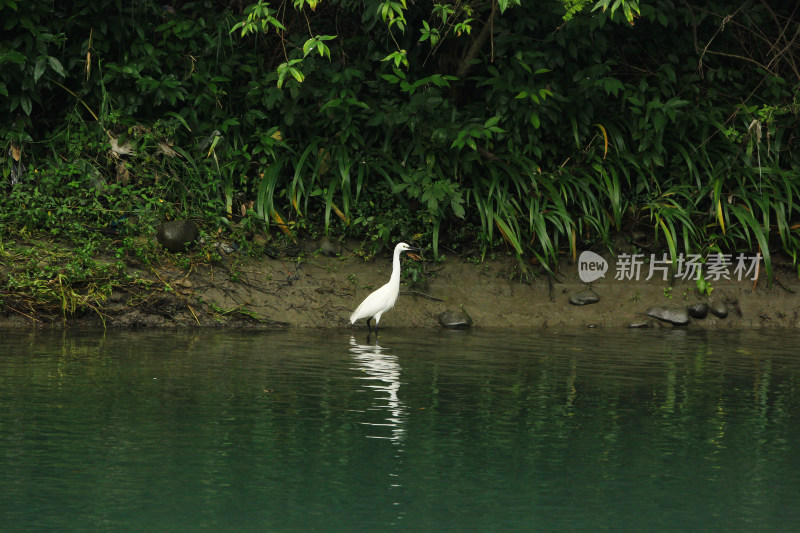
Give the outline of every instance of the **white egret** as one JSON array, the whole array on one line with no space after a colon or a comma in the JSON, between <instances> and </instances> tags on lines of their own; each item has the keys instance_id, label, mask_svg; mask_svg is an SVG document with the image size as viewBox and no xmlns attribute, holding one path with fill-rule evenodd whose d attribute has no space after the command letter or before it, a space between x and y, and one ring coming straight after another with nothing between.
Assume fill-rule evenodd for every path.
<instances>
[{"instance_id":1,"label":"white egret","mask_svg":"<svg viewBox=\"0 0 800 533\"><path fill-rule=\"evenodd\" d=\"M408 244L401 242L396 245L393 256L393 267L391 276L389 281L384 285L370 294L357 308L350 317L351 324L362 318L367 318L367 323L370 333L372 332L371 320L375 318L375 330L377 335L379 321L383 314L393 308L399 294L401 269L400 264L400 254L406 251L419 249L410 247Z\"/></svg>"}]
</instances>

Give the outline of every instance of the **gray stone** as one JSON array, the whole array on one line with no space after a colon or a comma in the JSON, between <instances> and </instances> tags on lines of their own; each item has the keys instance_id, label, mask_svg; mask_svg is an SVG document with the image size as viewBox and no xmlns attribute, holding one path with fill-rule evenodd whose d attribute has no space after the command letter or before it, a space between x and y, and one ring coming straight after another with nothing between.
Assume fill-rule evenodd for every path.
<instances>
[{"instance_id":1,"label":"gray stone","mask_svg":"<svg viewBox=\"0 0 800 533\"><path fill-rule=\"evenodd\" d=\"M709 312L716 316L720 318L724 318L728 316L728 307L725 302L721 301L713 301L709 306Z\"/></svg>"},{"instance_id":2,"label":"gray stone","mask_svg":"<svg viewBox=\"0 0 800 533\"><path fill-rule=\"evenodd\" d=\"M598 294L589 288L578 292L571 295L569 299L570 304L579 306L596 303L598 302L600 298Z\"/></svg>"},{"instance_id":3,"label":"gray stone","mask_svg":"<svg viewBox=\"0 0 800 533\"><path fill-rule=\"evenodd\" d=\"M709 311L709 307L707 303L703 302L699 302L687 306L687 312L691 318L702 319L706 317Z\"/></svg>"},{"instance_id":4,"label":"gray stone","mask_svg":"<svg viewBox=\"0 0 800 533\"><path fill-rule=\"evenodd\" d=\"M231 245L227 243L223 242L219 242L215 245L218 250L219 250L225 254L230 254L234 253L236 249Z\"/></svg>"},{"instance_id":5,"label":"gray stone","mask_svg":"<svg viewBox=\"0 0 800 533\"><path fill-rule=\"evenodd\" d=\"M451 329L469 329L472 325L472 320L466 312L462 310L454 311L449 309L439 314L437 318L439 322L443 327Z\"/></svg>"},{"instance_id":6,"label":"gray stone","mask_svg":"<svg viewBox=\"0 0 800 533\"><path fill-rule=\"evenodd\" d=\"M319 246L320 251L323 255L331 257L336 257L341 251L341 246L337 243L327 238L325 238L320 241Z\"/></svg>"},{"instance_id":7,"label":"gray stone","mask_svg":"<svg viewBox=\"0 0 800 533\"><path fill-rule=\"evenodd\" d=\"M654 324L652 320L642 320L644 321L639 321L631 323L628 327L632 329L639 329L652 328Z\"/></svg>"},{"instance_id":8,"label":"gray stone","mask_svg":"<svg viewBox=\"0 0 800 533\"><path fill-rule=\"evenodd\" d=\"M690 318L687 310L685 307L655 306L647 309L647 315L661 321L680 326L688 324Z\"/></svg>"},{"instance_id":9,"label":"gray stone","mask_svg":"<svg viewBox=\"0 0 800 533\"><path fill-rule=\"evenodd\" d=\"M198 235L198 229L196 224L190 220L175 220L162 223L157 229L156 238L161 245L171 252L180 252L185 250L186 246L195 241Z\"/></svg>"}]
</instances>

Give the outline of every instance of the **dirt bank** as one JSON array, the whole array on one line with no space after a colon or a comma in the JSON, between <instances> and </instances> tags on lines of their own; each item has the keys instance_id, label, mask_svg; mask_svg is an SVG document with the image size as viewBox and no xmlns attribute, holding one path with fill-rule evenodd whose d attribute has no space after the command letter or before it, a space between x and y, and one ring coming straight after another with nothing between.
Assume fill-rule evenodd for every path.
<instances>
[{"instance_id":1,"label":"dirt bank","mask_svg":"<svg viewBox=\"0 0 800 533\"><path fill-rule=\"evenodd\" d=\"M764 278L759 281L714 280L711 296L699 296L694 282L679 280L672 284L662 281L615 280L613 268L590 286L599 297L599 302L581 306L569 304L570 296L586 289L575 266L565 265L554 281L543 274L527 282L520 282L515 259L509 256L477 263L449 255L441 265L426 264L427 274L416 285L404 285L395 309L383 316L381 327L441 327L436 317L445 310L466 311L476 327L513 327L530 328L565 327L623 327L647 321L646 311L652 307L683 309L694 302L725 302L729 314L724 318L713 316L690 320L689 328L800 327L800 282L790 268L776 267L776 283L769 289ZM225 264L200 267L187 273L176 268L156 268L138 273L156 286L146 297L123 290L115 290L100 313L92 312L66 319L67 326L102 326L101 313L107 327L196 327L200 326L349 328L348 315L369 292L387 281L391 268L391 259L385 256L366 262L351 253L353 248L345 247L339 258L312 253L301 259L253 259L237 265ZM61 316L50 321L5 311L2 318L3 327L29 327L33 325L62 325ZM674 327L657 320L650 320L654 327Z\"/></svg>"}]
</instances>

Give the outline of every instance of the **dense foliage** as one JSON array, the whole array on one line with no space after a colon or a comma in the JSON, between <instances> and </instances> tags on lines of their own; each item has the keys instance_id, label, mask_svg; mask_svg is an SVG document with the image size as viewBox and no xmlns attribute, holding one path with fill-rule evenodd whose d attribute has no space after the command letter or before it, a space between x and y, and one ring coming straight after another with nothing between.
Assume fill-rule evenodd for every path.
<instances>
[{"instance_id":1,"label":"dense foliage","mask_svg":"<svg viewBox=\"0 0 800 533\"><path fill-rule=\"evenodd\" d=\"M483 0L464 3L327 0L244 4L240 1L156 2L77 1L49 3L0 0L3 32L0 42L0 133L4 143L3 181L10 193L2 199L1 225L75 234L135 215L144 230L164 217L203 217L208 233L221 227L362 237L378 246L401 237L461 251L482 253L500 244L549 268L582 248L607 246L620 232L642 248L695 253L761 251L767 260L781 249L797 264L800 236L797 136L800 14L788 2L700 0L600 1L595 7L584 2Z\"/></svg>"}]
</instances>

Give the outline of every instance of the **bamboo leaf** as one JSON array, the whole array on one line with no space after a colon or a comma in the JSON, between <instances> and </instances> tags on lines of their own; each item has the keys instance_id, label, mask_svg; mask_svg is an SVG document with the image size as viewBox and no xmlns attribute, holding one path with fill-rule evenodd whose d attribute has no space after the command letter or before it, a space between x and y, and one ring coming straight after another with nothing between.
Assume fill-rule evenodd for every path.
<instances>
[{"instance_id":1,"label":"bamboo leaf","mask_svg":"<svg viewBox=\"0 0 800 533\"><path fill-rule=\"evenodd\" d=\"M607 132L605 128L602 124L598 123L594 125L600 129L603 136L604 142L604 152L603 159L605 160L608 153L608 147L609 143L608 136Z\"/></svg>"},{"instance_id":2,"label":"bamboo leaf","mask_svg":"<svg viewBox=\"0 0 800 533\"><path fill-rule=\"evenodd\" d=\"M731 212L742 225L746 236L749 241L751 231L755 236L757 241L765 263L765 269L768 279L772 280L772 269L771 260L767 237L763 229L753 216L751 212L742 206L737 205L733 205L729 207Z\"/></svg>"},{"instance_id":3,"label":"bamboo leaf","mask_svg":"<svg viewBox=\"0 0 800 533\"><path fill-rule=\"evenodd\" d=\"M724 236L726 231L725 222L723 214L722 201L721 189L722 185L722 179L718 178L714 185L713 198L714 206L718 222L721 228Z\"/></svg>"},{"instance_id":4,"label":"bamboo leaf","mask_svg":"<svg viewBox=\"0 0 800 533\"><path fill-rule=\"evenodd\" d=\"M664 235L667 241L668 247L673 264L675 264L677 257L677 249L675 239L674 228L670 219L669 224L669 228L662 217L656 214L656 219L658 223L662 229Z\"/></svg>"},{"instance_id":5,"label":"bamboo leaf","mask_svg":"<svg viewBox=\"0 0 800 533\"><path fill-rule=\"evenodd\" d=\"M570 120L572 128L572 130L575 142L577 148L580 148L580 143L577 122L574 116Z\"/></svg>"},{"instance_id":6,"label":"bamboo leaf","mask_svg":"<svg viewBox=\"0 0 800 533\"><path fill-rule=\"evenodd\" d=\"M497 227L505 241L514 248L516 252L520 255L523 253L522 248L516 236L506 222L501 218L495 214L494 221Z\"/></svg>"}]
</instances>

